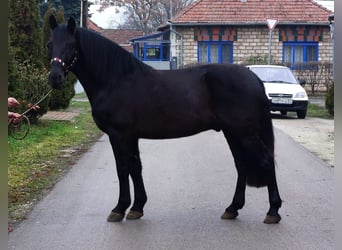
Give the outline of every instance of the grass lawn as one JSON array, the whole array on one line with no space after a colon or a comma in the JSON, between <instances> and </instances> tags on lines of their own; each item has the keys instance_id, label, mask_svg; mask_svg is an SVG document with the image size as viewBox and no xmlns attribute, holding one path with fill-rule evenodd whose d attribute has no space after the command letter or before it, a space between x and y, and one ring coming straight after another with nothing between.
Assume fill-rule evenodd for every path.
<instances>
[{"instance_id":1,"label":"grass lawn","mask_svg":"<svg viewBox=\"0 0 342 250\"><path fill-rule=\"evenodd\" d=\"M310 104L309 102L308 106L307 115L309 117L315 117L327 119L333 119L333 117L329 114L328 110L315 104Z\"/></svg>"},{"instance_id":2,"label":"grass lawn","mask_svg":"<svg viewBox=\"0 0 342 250\"><path fill-rule=\"evenodd\" d=\"M66 111L78 111L80 114L72 121L59 121L39 120L39 124L31 125L29 133L23 140L16 140L9 136L8 139L8 211L9 223L13 224L23 219L25 215L33 206L56 182L72 165L102 134L93 121L90 110L90 106L88 102L76 101L72 101L71 105Z\"/></svg>"}]
</instances>

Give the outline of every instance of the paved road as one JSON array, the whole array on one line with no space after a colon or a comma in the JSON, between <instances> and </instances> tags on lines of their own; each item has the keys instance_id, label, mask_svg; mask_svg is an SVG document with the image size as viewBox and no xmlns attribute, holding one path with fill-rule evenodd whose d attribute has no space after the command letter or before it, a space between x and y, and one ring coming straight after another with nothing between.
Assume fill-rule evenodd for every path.
<instances>
[{"instance_id":1,"label":"paved road","mask_svg":"<svg viewBox=\"0 0 342 250\"><path fill-rule=\"evenodd\" d=\"M149 200L145 208L145 216L139 221L124 221L120 223L107 223L106 218L117 200L118 186L111 149L108 142L107 136L103 136L79 161L45 198L39 203L26 220L19 225L9 236L9 249L38 250L72 249L93 250L139 249L143 250L224 249L292 249L334 249L333 200L333 169L283 133L276 129L276 150L277 172L280 192L283 200L283 206L280 210L283 220L277 225L262 224L268 205L266 189L247 188L246 204L236 221L223 221L219 217L232 198L236 177L231 154L221 133L210 131L196 136L180 139L160 141L141 140L141 154L144 167L143 173L148 194Z\"/></svg>"}]
</instances>

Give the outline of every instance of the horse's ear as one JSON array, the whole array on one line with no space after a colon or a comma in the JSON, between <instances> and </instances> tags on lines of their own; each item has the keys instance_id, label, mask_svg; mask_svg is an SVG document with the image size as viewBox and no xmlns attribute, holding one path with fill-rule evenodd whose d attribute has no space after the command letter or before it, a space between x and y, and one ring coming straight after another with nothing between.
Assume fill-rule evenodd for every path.
<instances>
[{"instance_id":1,"label":"horse's ear","mask_svg":"<svg viewBox=\"0 0 342 250\"><path fill-rule=\"evenodd\" d=\"M51 15L49 19L50 28L53 30L54 29L58 26L58 24L54 15Z\"/></svg>"},{"instance_id":2,"label":"horse's ear","mask_svg":"<svg viewBox=\"0 0 342 250\"><path fill-rule=\"evenodd\" d=\"M68 21L67 27L70 33L73 34L75 32L76 24L75 19L72 17L70 17Z\"/></svg>"}]
</instances>

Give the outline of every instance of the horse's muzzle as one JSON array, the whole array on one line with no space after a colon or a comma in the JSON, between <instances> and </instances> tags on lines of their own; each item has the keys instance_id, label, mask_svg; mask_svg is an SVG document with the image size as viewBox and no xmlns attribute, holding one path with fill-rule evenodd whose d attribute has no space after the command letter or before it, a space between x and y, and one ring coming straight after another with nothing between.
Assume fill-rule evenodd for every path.
<instances>
[{"instance_id":1,"label":"horse's muzzle","mask_svg":"<svg viewBox=\"0 0 342 250\"><path fill-rule=\"evenodd\" d=\"M62 73L54 71L51 71L49 75L49 82L52 88L55 89L61 89L65 80L65 75Z\"/></svg>"}]
</instances>

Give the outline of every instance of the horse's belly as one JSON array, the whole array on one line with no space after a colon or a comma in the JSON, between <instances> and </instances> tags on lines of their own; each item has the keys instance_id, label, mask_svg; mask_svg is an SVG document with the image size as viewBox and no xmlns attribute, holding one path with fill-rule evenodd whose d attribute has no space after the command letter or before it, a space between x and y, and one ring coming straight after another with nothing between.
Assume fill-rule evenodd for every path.
<instances>
[{"instance_id":1,"label":"horse's belly","mask_svg":"<svg viewBox=\"0 0 342 250\"><path fill-rule=\"evenodd\" d=\"M164 139L184 137L189 136L211 129L220 130L216 124L214 117L210 116L203 116L194 118L190 116L168 117L156 117L150 120L145 119L139 123L137 129L139 137L149 139Z\"/></svg>"},{"instance_id":2,"label":"horse's belly","mask_svg":"<svg viewBox=\"0 0 342 250\"><path fill-rule=\"evenodd\" d=\"M166 129L160 130L148 131L144 131L138 134L139 139L140 138L149 139L169 139L176 138L185 137L189 136L194 135L207 130L214 129L214 127L204 127L202 128L193 129L185 130L186 129L178 130Z\"/></svg>"}]
</instances>

